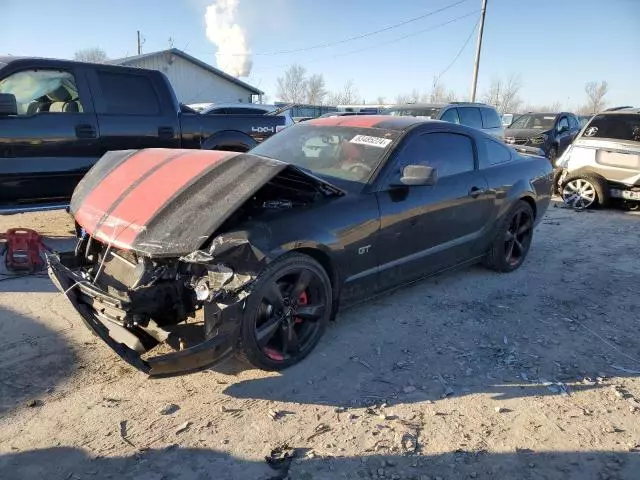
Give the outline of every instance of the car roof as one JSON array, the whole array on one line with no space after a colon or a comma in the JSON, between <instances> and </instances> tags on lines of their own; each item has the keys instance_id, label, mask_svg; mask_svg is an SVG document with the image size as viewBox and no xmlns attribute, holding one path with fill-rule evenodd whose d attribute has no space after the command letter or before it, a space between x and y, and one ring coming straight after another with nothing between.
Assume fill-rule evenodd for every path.
<instances>
[{"instance_id":1,"label":"car roof","mask_svg":"<svg viewBox=\"0 0 640 480\"><path fill-rule=\"evenodd\" d=\"M353 115L351 116L342 116L319 118L309 120L304 124L318 126L338 126L360 128L377 128L396 131L403 131L408 129L417 124L430 122L429 121L409 116L371 115ZM436 123L445 123L439 121Z\"/></svg>"},{"instance_id":2,"label":"car roof","mask_svg":"<svg viewBox=\"0 0 640 480\"><path fill-rule=\"evenodd\" d=\"M406 108L404 109L421 108L440 108L449 107L472 106L481 107L496 108L492 106L485 103L479 102L474 102L452 101L454 102L438 103L408 103L391 105L385 109Z\"/></svg>"},{"instance_id":3,"label":"car roof","mask_svg":"<svg viewBox=\"0 0 640 480\"><path fill-rule=\"evenodd\" d=\"M600 112L596 115L602 115L623 114L640 114L640 108L634 107L623 107L625 108L621 108L613 110L606 110L602 112Z\"/></svg>"},{"instance_id":4,"label":"car roof","mask_svg":"<svg viewBox=\"0 0 640 480\"><path fill-rule=\"evenodd\" d=\"M264 110L266 111L275 110L278 108L273 105L259 104L251 103L232 102L228 103L210 103L209 108L213 109L214 108L236 108L234 107L243 108L251 108Z\"/></svg>"}]
</instances>

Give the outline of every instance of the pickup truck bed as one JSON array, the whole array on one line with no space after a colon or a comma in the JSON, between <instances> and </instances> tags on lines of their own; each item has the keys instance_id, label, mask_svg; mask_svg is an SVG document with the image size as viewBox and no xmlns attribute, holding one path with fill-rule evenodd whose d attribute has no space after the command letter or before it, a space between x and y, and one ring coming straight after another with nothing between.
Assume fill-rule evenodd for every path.
<instances>
[{"instance_id":1,"label":"pickup truck bed","mask_svg":"<svg viewBox=\"0 0 640 480\"><path fill-rule=\"evenodd\" d=\"M109 65L35 58L0 57L0 212L25 210L31 207L67 203L77 183L94 163L108 151L149 148L178 148L247 151L284 126L284 117L265 115L201 115L180 105L166 76L159 71Z\"/></svg>"}]
</instances>

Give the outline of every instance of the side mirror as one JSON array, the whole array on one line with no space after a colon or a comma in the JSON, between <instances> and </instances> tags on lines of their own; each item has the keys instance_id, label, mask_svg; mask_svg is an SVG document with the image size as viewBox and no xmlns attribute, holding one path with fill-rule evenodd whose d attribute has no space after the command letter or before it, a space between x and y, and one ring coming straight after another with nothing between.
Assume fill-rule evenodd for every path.
<instances>
[{"instance_id":1,"label":"side mirror","mask_svg":"<svg viewBox=\"0 0 640 480\"><path fill-rule=\"evenodd\" d=\"M408 165L403 168L401 178L399 179L399 183L396 183L392 186L425 186L434 185L437 180L437 171L435 168L423 165Z\"/></svg>"},{"instance_id":2,"label":"side mirror","mask_svg":"<svg viewBox=\"0 0 640 480\"><path fill-rule=\"evenodd\" d=\"M10 116L18 114L16 98L14 94L0 93L0 116Z\"/></svg>"},{"instance_id":3,"label":"side mirror","mask_svg":"<svg viewBox=\"0 0 640 480\"><path fill-rule=\"evenodd\" d=\"M569 129L569 127L565 125L558 127L558 133L562 133L568 131Z\"/></svg>"}]
</instances>

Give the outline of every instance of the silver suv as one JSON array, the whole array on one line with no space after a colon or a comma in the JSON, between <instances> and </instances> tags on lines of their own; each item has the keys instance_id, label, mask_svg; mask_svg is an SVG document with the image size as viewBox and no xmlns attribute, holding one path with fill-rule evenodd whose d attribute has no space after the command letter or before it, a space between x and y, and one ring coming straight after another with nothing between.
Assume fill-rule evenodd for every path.
<instances>
[{"instance_id":1,"label":"silver suv","mask_svg":"<svg viewBox=\"0 0 640 480\"><path fill-rule=\"evenodd\" d=\"M605 206L610 203L618 202L632 209L640 209L640 108L623 108L602 112L592 117L579 133L576 139L556 162L555 179L558 191L566 204L575 208L590 208L599 205Z\"/></svg>"},{"instance_id":2,"label":"silver suv","mask_svg":"<svg viewBox=\"0 0 640 480\"><path fill-rule=\"evenodd\" d=\"M411 116L420 118L441 120L464 125L479 129L504 141L504 127L500 116L494 107L482 103L460 102L452 102L447 104L422 104L416 103L395 105L385 109L380 113L389 115L402 116Z\"/></svg>"}]
</instances>

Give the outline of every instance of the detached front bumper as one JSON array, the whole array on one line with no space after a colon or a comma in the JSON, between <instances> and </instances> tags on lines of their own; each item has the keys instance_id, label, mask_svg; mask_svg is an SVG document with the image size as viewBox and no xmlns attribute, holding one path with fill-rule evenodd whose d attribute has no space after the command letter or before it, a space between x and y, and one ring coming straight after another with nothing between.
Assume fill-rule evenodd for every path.
<instances>
[{"instance_id":1,"label":"detached front bumper","mask_svg":"<svg viewBox=\"0 0 640 480\"><path fill-rule=\"evenodd\" d=\"M222 328L216 328L216 334L189 348L172 353L161 355L143 360L139 352L123 343L119 339L135 337L135 333L116 322L100 318L96 309L103 305L108 307L127 308L121 300L106 293L74 272L63 264L57 256L49 255L48 260L48 273L57 288L64 293L81 316L86 326L107 344L125 361L142 372L155 377L176 375L196 371L222 362L234 353L239 333L240 323L237 318L221 322L221 311L212 306L211 315L219 317L210 321L211 325L227 324ZM239 310L239 306L225 310L231 317L234 309Z\"/></svg>"}]
</instances>

